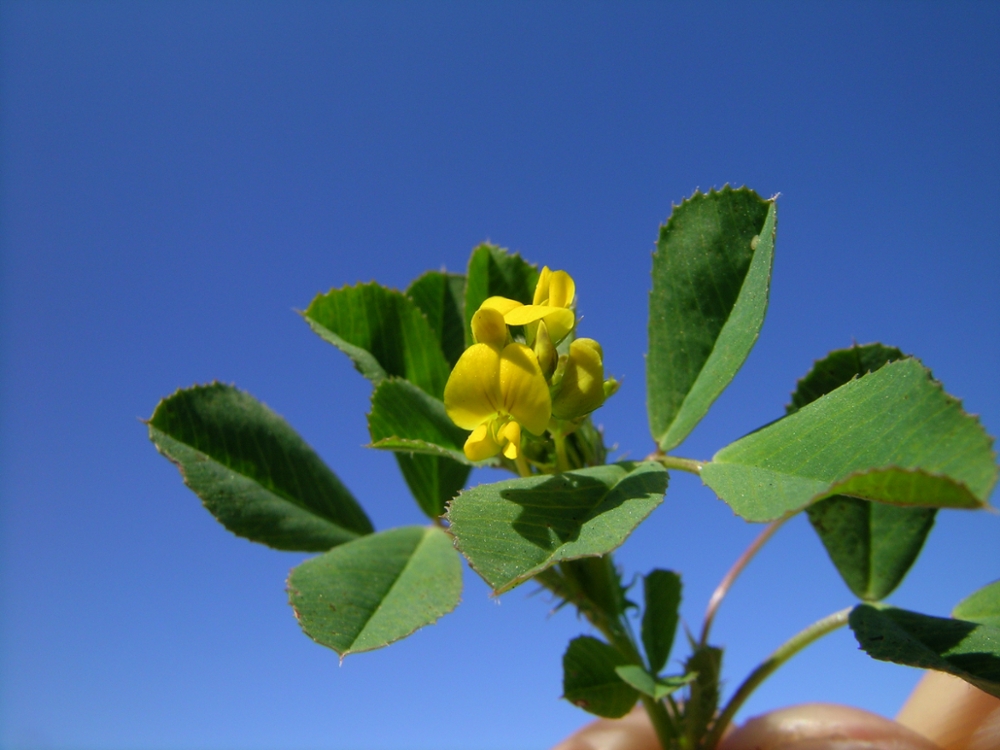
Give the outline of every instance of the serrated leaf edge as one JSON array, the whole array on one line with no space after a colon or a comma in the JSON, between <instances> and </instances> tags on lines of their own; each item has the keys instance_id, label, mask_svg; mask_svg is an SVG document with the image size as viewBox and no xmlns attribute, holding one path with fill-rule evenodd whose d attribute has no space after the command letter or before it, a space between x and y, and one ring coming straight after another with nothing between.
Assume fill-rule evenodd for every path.
<instances>
[{"instance_id":1,"label":"serrated leaf edge","mask_svg":"<svg viewBox=\"0 0 1000 750\"><path fill-rule=\"evenodd\" d=\"M304 634L316 643L337 653L341 664L348 655L378 650L404 639L423 628L437 623L440 619L454 611L461 602L461 592L453 605L429 622L416 626L411 630L379 646L354 650L349 648L342 652L333 647L321 642L310 634L302 624L300 613L292 599L293 594L302 594L291 585L291 577L295 569L293 568L286 579L286 589L289 604L292 608L294 615ZM410 565L420 547L425 544L430 535L426 532L444 531L434 526L424 526L425 534L413 551L406 563L397 575L382 601L386 599ZM381 601L365 621L364 625L352 642L356 642L361 633L382 605ZM396 529L388 529L384 531L392 531ZM335 549L340 549L341 545Z\"/></svg>"}]
</instances>

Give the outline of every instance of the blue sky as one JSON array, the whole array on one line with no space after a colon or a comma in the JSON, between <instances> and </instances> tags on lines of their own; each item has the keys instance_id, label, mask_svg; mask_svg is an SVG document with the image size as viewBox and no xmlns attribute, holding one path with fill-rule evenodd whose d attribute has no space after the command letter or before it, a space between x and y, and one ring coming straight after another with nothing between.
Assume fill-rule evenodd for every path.
<instances>
[{"instance_id":1,"label":"blue sky","mask_svg":"<svg viewBox=\"0 0 1000 750\"><path fill-rule=\"evenodd\" d=\"M0 6L0 245L2 249L2 390L0 394L0 746L7 748L547 748L588 718L560 699L562 650L586 626L523 586L495 601L468 570L462 606L437 625L381 652L338 659L301 634L285 601L284 578L303 556L276 552L234 537L217 525L148 442L140 420L174 389L215 379L238 384L285 416L334 468L381 529L422 521L390 456L365 449L369 384L295 315L319 291L372 278L399 289L429 267L463 270L470 248L486 238L576 277L583 334L603 342L607 370L623 378L623 388L596 417L620 452L636 458L651 450L644 405L645 321L651 250L671 206L697 189L745 184L765 195L782 194L769 320L743 371L678 454L701 458L780 414L796 379L830 349L879 339L920 357L993 435L1000 429L1000 217L994 186L1000 170L1000 6L988 3L491 3L6 3ZM798 518L781 531L741 580L716 621L730 689L782 640L852 600L807 524ZM695 627L714 585L755 533L694 478L675 475L666 500L618 557L630 575L659 565L683 572L685 619ZM743 715L807 699L847 702L892 715L918 673L870 661L840 632L801 655L756 693ZM1000 516L943 512L924 554L892 602L943 615L963 596L999 576Z\"/></svg>"}]
</instances>

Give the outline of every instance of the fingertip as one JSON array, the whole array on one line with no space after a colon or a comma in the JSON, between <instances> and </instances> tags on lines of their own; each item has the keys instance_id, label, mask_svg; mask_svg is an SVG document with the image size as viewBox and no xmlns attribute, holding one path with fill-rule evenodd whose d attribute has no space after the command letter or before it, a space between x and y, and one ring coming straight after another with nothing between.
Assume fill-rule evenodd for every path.
<instances>
[{"instance_id":1,"label":"fingertip","mask_svg":"<svg viewBox=\"0 0 1000 750\"><path fill-rule=\"evenodd\" d=\"M813 703L782 709L751 719L728 735L719 746L719 750L810 750L941 750L937 745L912 730L883 717L859 709L831 704Z\"/></svg>"},{"instance_id":2,"label":"fingertip","mask_svg":"<svg viewBox=\"0 0 1000 750\"><path fill-rule=\"evenodd\" d=\"M976 688L963 680L941 672L928 671L920 681L897 716L896 721L922 735L946 750L961 748L995 750L1000 746L1000 700Z\"/></svg>"}]
</instances>

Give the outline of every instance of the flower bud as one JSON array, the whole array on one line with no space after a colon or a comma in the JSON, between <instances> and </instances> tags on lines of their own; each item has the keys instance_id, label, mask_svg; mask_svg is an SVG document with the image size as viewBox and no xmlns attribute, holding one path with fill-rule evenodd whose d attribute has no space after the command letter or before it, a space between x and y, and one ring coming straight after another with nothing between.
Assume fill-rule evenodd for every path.
<instances>
[{"instance_id":1,"label":"flower bud","mask_svg":"<svg viewBox=\"0 0 1000 750\"><path fill-rule=\"evenodd\" d=\"M553 387L552 416L562 420L572 420L585 416L602 405L605 399L605 386L603 372L603 353L599 343L593 339L581 338L571 342L569 353L565 360L559 362L561 377Z\"/></svg>"},{"instance_id":2,"label":"flower bud","mask_svg":"<svg viewBox=\"0 0 1000 750\"><path fill-rule=\"evenodd\" d=\"M533 350L538 360L542 372L546 379L550 379L554 372L559 358L558 353L549 336L547 326L544 320L539 321L534 341Z\"/></svg>"}]
</instances>

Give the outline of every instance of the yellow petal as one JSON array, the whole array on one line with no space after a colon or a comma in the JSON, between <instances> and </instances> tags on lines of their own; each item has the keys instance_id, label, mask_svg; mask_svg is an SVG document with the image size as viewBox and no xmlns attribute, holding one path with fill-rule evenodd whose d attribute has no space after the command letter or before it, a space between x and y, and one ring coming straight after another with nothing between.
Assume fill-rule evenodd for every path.
<instances>
[{"instance_id":1,"label":"yellow petal","mask_svg":"<svg viewBox=\"0 0 1000 750\"><path fill-rule=\"evenodd\" d=\"M541 305L549 296L549 283L551 272L547 266L543 266L536 287L533 298L533 305Z\"/></svg>"},{"instance_id":2,"label":"yellow petal","mask_svg":"<svg viewBox=\"0 0 1000 750\"><path fill-rule=\"evenodd\" d=\"M539 320L559 309L548 306L540 305L527 305L515 308L504 314L504 319L507 325L525 325Z\"/></svg>"},{"instance_id":3,"label":"yellow petal","mask_svg":"<svg viewBox=\"0 0 1000 750\"><path fill-rule=\"evenodd\" d=\"M450 376L444 391L444 402L447 414L455 424L464 429L472 430L491 418L499 411L502 403L500 387L500 350L484 343L477 343L467 349L460 358Z\"/></svg>"},{"instance_id":4,"label":"yellow petal","mask_svg":"<svg viewBox=\"0 0 1000 750\"><path fill-rule=\"evenodd\" d=\"M553 312L547 314L544 318L551 340L556 343L560 341L564 338L572 331L576 323L575 314L572 309L562 308L552 308Z\"/></svg>"},{"instance_id":5,"label":"yellow petal","mask_svg":"<svg viewBox=\"0 0 1000 750\"><path fill-rule=\"evenodd\" d=\"M571 309L544 305L531 305L516 308L505 314L504 319L507 325L520 325L527 326L540 320L544 320L548 329L549 336L554 343L561 341L573 328L575 324L575 314Z\"/></svg>"},{"instance_id":6,"label":"yellow petal","mask_svg":"<svg viewBox=\"0 0 1000 750\"><path fill-rule=\"evenodd\" d=\"M464 445L464 452L467 458L472 461L481 461L496 455L501 449L500 444L495 441L489 432L488 425L484 423L478 426L470 435Z\"/></svg>"},{"instance_id":7,"label":"yellow petal","mask_svg":"<svg viewBox=\"0 0 1000 750\"><path fill-rule=\"evenodd\" d=\"M480 309L486 308L498 311L502 315L506 315L509 311L522 306L522 303L500 296L494 296L488 298L481 304Z\"/></svg>"},{"instance_id":8,"label":"yellow petal","mask_svg":"<svg viewBox=\"0 0 1000 750\"><path fill-rule=\"evenodd\" d=\"M500 387L503 409L527 430L536 435L543 435L551 415L551 400L548 387L537 360L531 349L524 345L515 343L506 346L500 357Z\"/></svg>"},{"instance_id":9,"label":"yellow petal","mask_svg":"<svg viewBox=\"0 0 1000 750\"><path fill-rule=\"evenodd\" d=\"M565 308L570 306L575 296L575 283L571 276L564 271L555 271L549 280L548 297L548 305L555 307L561 307Z\"/></svg>"},{"instance_id":10,"label":"yellow petal","mask_svg":"<svg viewBox=\"0 0 1000 750\"><path fill-rule=\"evenodd\" d=\"M503 449L503 453L509 460L516 460L518 456L521 436L521 432L520 425L515 421L510 421L500 431L499 436L502 441L506 439L507 443Z\"/></svg>"},{"instance_id":11,"label":"yellow petal","mask_svg":"<svg viewBox=\"0 0 1000 750\"><path fill-rule=\"evenodd\" d=\"M562 378L552 403L552 412L557 418L568 420L584 416L602 405L605 399L603 376L603 356L599 343L592 339L581 338L572 342Z\"/></svg>"},{"instance_id":12,"label":"yellow petal","mask_svg":"<svg viewBox=\"0 0 1000 750\"><path fill-rule=\"evenodd\" d=\"M494 309L482 307L473 314L471 322L471 330L476 343L485 343L500 349L504 346L507 340L507 328L502 314Z\"/></svg>"}]
</instances>

